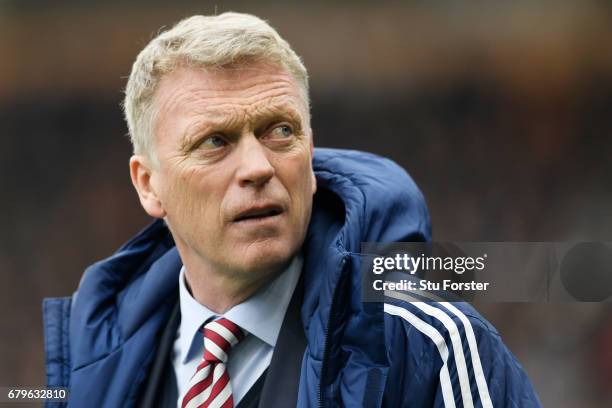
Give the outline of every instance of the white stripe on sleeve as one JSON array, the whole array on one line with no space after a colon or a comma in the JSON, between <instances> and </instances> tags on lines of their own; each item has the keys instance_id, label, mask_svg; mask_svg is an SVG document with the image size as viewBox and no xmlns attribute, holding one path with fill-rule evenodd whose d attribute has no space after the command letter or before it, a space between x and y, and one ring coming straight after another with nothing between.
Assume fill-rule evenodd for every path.
<instances>
[{"instance_id":1,"label":"white stripe on sleeve","mask_svg":"<svg viewBox=\"0 0 612 408\"><path fill-rule=\"evenodd\" d=\"M488 387L480 359L475 335L471 324L468 318L458 309L453 305L447 302L441 302L439 303L456 315L462 322L464 326L472 360L472 364L481 402L484 408L494 408L489 394Z\"/></svg>"},{"instance_id":2,"label":"white stripe on sleeve","mask_svg":"<svg viewBox=\"0 0 612 408\"><path fill-rule=\"evenodd\" d=\"M453 391L447 364L449 353L444 338L436 329L405 309L390 304L384 303L384 311L392 315L398 316L408 321L411 325L431 339L436 346L444 363L440 371L440 381L444 403L446 408L455 408L455 404Z\"/></svg>"},{"instance_id":3,"label":"white stripe on sleeve","mask_svg":"<svg viewBox=\"0 0 612 408\"><path fill-rule=\"evenodd\" d=\"M453 346L454 356L458 374L462 397L464 407L469 408L473 408L473 403L468 372L465 359L463 352L463 347L460 334L457 326L453 320L442 310L422 302L412 302L411 304L418 308L427 314L439 320L444 325L448 332Z\"/></svg>"}]
</instances>

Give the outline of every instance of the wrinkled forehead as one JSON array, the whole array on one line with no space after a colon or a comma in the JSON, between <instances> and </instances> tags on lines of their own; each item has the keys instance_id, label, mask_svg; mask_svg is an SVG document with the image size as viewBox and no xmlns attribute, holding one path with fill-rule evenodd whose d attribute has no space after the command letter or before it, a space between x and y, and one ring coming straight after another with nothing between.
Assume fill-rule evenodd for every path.
<instances>
[{"instance_id":1,"label":"wrinkled forehead","mask_svg":"<svg viewBox=\"0 0 612 408\"><path fill-rule=\"evenodd\" d=\"M307 124L309 117L308 107L302 90L295 78L285 69L279 66L261 62L248 64L208 68L192 66L181 66L161 78L154 99L159 120L168 120L168 117L181 117L204 116L212 122L219 121L225 122L237 115L257 116L257 115L286 113L290 115L299 116L301 120Z\"/></svg>"}]
</instances>

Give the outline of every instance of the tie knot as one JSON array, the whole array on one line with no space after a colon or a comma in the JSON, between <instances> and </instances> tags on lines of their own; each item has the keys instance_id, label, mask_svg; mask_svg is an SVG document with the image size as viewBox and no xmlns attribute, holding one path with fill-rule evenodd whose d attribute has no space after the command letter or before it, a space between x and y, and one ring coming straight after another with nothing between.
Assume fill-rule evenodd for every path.
<instances>
[{"instance_id":1,"label":"tie knot","mask_svg":"<svg viewBox=\"0 0 612 408\"><path fill-rule=\"evenodd\" d=\"M243 330L236 324L225 318L220 318L209 323L203 326L202 330L204 337L204 360L213 363L221 362L226 363L231 348L244 338L245 334Z\"/></svg>"}]
</instances>

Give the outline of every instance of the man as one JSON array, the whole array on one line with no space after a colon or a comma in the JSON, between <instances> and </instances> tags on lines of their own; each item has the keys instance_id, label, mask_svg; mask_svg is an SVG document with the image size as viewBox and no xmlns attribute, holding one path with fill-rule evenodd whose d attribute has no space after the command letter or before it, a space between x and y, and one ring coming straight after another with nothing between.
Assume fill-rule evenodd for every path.
<instances>
[{"instance_id":1,"label":"man","mask_svg":"<svg viewBox=\"0 0 612 408\"><path fill-rule=\"evenodd\" d=\"M88 268L73 298L45 300L48 386L70 386L69 406L255 407L324 406L376 407L539 406L528 379L493 328L469 306L461 304L419 304L392 297L384 304L361 302L360 242L422 241L431 239L429 217L422 195L408 175L393 162L366 153L314 148L310 124L307 72L295 52L269 25L252 15L226 13L215 17L190 17L151 41L137 58L128 81L124 106L134 152L130 162L131 178L145 212L158 220L108 258Z\"/></svg>"}]
</instances>

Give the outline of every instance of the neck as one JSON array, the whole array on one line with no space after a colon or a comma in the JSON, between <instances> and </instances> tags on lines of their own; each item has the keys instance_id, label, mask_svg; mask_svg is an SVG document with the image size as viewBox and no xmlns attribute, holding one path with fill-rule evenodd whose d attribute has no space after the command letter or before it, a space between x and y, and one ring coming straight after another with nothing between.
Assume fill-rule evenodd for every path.
<instances>
[{"instance_id":1,"label":"neck","mask_svg":"<svg viewBox=\"0 0 612 408\"><path fill-rule=\"evenodd\" d=\"M217 314L223 314L234 306L241 303L247 299L268 282L277 275L273 273L259 277L259 279L244 279L224 273L220 273L206 268L198 268L185 261L185 275L187 287L196 301Z\"/></svg>"}]
</instances>

